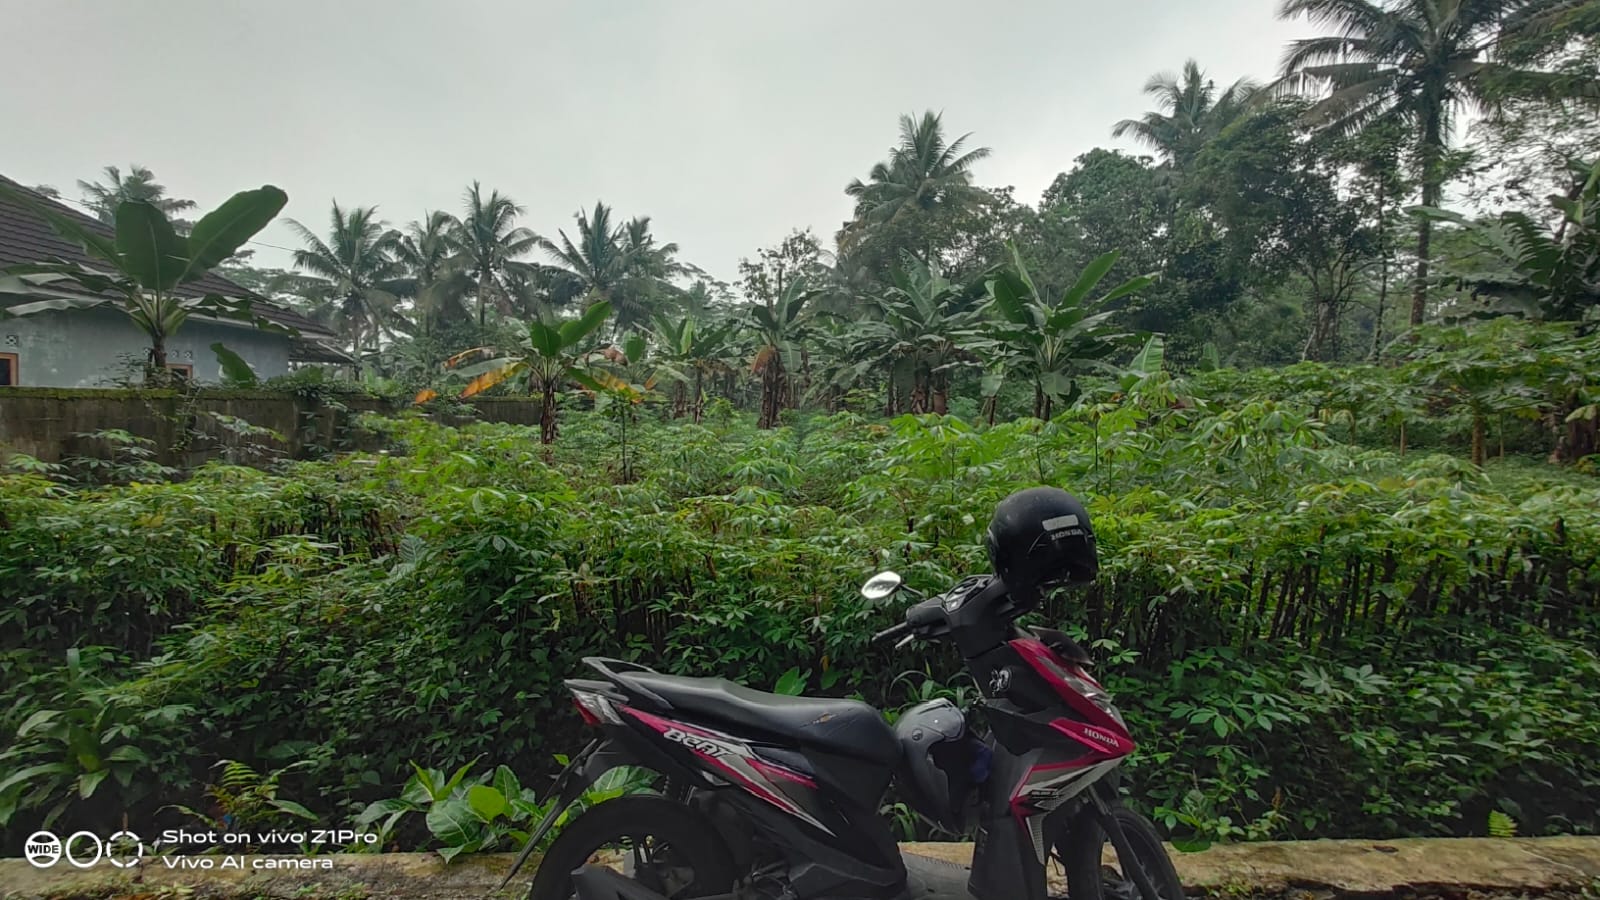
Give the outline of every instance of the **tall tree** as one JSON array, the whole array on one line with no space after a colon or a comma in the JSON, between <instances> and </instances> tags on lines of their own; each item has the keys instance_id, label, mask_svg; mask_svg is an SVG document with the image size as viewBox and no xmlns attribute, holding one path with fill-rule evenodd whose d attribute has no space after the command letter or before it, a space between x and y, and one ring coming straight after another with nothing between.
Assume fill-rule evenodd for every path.
<instances>
[{"instance_id":1,"label":"tall tree","mask_svg":"<svg viewBox=\"0 0 1600 900\"><path fill-rule=\"evenodd\" d=\"M1314 140L1301 124L1305 101L1281 101L1227 130L1207 146L1196 161L1197 185L1204 185L1209 206L1226 229L1235 252L1257 271L1293 273L1303 286L1310 327L1301 358L1329 362L1336 355L1341 313L1379 254L1375 230L1364 226L1362 210L1340 191L1342 174L1339 157L1326 146L1330 139Z\"/></svg>"},{"instance_id":2,"label":"tall tree","mask_svg":"<svg viewBox=\"0 0 1600 900\"><path fill-rule=\"evenodd\" d=\"M464 269L459 241L462 234L461 222L447 212L428 211L421 220L411 222L394 245L395 256L408 271L408 292L415 300L417 324L428 332L467 313L461 303L471 286L469 274Z\"/></svg>"},{"instance_id":3,"label":"tall tree","mask_svg":"<svg viewBox=\"0 0 1600 900\"><path fill-rule=\"evenodd\" d=\"M558 230L560 244L542 238L540 245L558 266L580 287L586 306L603 301L614 303L625 281L629 278L633 266L625 239L629 225L613 223L613 209L598 200L591 215L582 210L575 214L577 241L570 238L564 230Z\"/></svg>"},{"instance_id":4,"label":"tall tree","mask_svg":"<svg viewBox=\"0 0 1600 900\"><path fill-rule=\"evenodd\" d=\"M480 329L486 324L486 307L493 301L503 312L509 310L514 283L527 273L518 271L529 266L517 259L539 244L540 238L529 229L514 224L526 210L495 190L485 196L479 183L475 180L463 195L464 208L456 241L465 268L475 289L477 318Z\"/></svg>"},{"instance_id":5,"label":"tall tree","mask_svg":"<svg viewBox=\"0 0 1600 900\"><path fill-rule=\"evenodd\" d=\"M855 179L846 188L846 194L856 200L855 216L841 234L841 249L855 247L880 228L893 227L912 231L900 245L917 256L925 263L933 262L934 242L928 235L914 233L941 210L985 203L990 195L972 184L972 166L990 155L990 148L965 149L970 132L948 142L943 132L942 115L927 111L919 119L907 114L900 117L900 141L889 151L889 158L872 166L866 181Z\"/></svg>"},{"instance_id":6,"label":"tall tree","mask_svg":"<svg viewBox=\"0 0 1600 900\"><path fill-rule=\"evenodd\" d=\"M308 293L321 295L334 304L345 328L357 361L370 342L375 344L380 329L386 329L397 320L395 284L404 274L404 267L395 256L400 236L377 217L377 207L342 208L336 200L332 205L326 240L295 219L286 220L307 246L294 252L294 266L310 274Z\"/></svg>"},{"instance_id":7,"label":"tall tree","mask_svg":"<svg viewBox=\"0 0 1600 900\"><path fill-rule=\"evenodd\" d=\"M1185 62L1181 75L1163 72L1151 77L1144 87L1144 93L1157 99L1160 109L1148 112L1138 119L1125 119L1114 125L1113 137L1130 136L1154 150L1166 165L1179 172L1187 172L1205 144L1243 114L1258 86L1248 79L1240 79L1218 93L1214 81L1207 78L1194 59Z\"/></svg>"},{"instance_id":8,"label":"tall tree","mask_svg":"<svg viewBox=\"0 0 1600 900\"><path fill-rule=\"evenodd\" d=\"M1339 134L1356 132L1375 122L1397 120L1412 128L1416 143L1415 163L1424 207L1438 207L1445 179L1445 159L1457 115L1465 109L1487 110L1512 97L1600 99L1600 80L1591 73L1544 72L1498 60L1495 51L1525 29L1540 26L1552 12L1573 5L1567 0L1283 0L1280 18L1305 17L1313 23L1334 26L1336 34L1293 41L1284 57L1278 89L1315 93L1320 99L1311 112L1317 122ZM1426 314L1432 222L1424 217L1419 220L1410 322L1420 325Z\"/></svg>"},{"instance_id":9,"label":"tall tree","mask_svg":"<svg viewBox=\"0 0 1600 900\"><path fill-rule=\"evenodd\" d=\"M196 203L191 200L169 197L166 186L156 182L151 169L133 164L125 176L115 165L103 168L105 183L78 180L78 185L83 194L83 202L92 209L99 220L108 224L114 224L117 209L122 202L131 200L148 202L170 218L179 213L196 208Z\"/></svg>"}]
</instances>

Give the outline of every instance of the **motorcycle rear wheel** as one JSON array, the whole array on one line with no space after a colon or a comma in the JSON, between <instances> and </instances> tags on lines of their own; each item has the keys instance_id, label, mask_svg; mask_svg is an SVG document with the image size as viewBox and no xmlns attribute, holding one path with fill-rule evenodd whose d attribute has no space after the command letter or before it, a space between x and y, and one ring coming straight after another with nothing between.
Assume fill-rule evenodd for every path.
<instances>
[{"instance_id":1,"label":"motorcycle rear wheel","mask_svg":"<svg viewBox=\"0 0 1600 900\"><path fill-rule=\"evenodd\" d=\"M1069 900L1143 900L1139 889L1125 867L1136 863L1149 877L1163 900L1184 900L1184 890L1171 860L1153 825L1146 817L1126 807L1116 806L1110 812L1131 844L1137 859L1132 861L1118 859L1116 868L1103 865L1103 851L1109 840L1090 807L1079 814L1066 834L1056 838L1055 847L1066 873Z\"/></svg>"},{"instance_id":2,"label":"motorcycle rear wheel","mask_svg":"<svg viewBox=\"0 0 1600 900\"><path fill-rule=\"evenodd\" d=\"M699 812L667 797L640 794L610 799L583 812L560 833L539 862L527 900L568 900L577 896L571 873L587 864L621 864L621 873L671 900L683 900L729 893L735 876L733 859L712 822Z\"/></svg>"}]
</instances>

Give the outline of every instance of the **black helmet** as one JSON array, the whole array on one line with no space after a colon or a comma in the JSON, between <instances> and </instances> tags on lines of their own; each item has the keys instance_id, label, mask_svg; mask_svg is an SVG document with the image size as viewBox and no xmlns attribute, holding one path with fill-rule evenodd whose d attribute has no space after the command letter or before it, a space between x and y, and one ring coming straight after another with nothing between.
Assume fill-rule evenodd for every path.
<instances>
[{"instance_id":1,"label":"black helmet","mask_svg":"<svg viewBox=\"0 0 1600 900\"><path fill-rule=\"evenodd\" d=\"M1087 511L1078 499L1064 490L1051 487L1036 487L1015 492L998 503L986 535L988 554L993 570L1003 581L1017 604L1036 602L1040 589L1061 584L1085 584L1094 580L1099 570L1095 538Z\"/></svg>"}]
</instances>

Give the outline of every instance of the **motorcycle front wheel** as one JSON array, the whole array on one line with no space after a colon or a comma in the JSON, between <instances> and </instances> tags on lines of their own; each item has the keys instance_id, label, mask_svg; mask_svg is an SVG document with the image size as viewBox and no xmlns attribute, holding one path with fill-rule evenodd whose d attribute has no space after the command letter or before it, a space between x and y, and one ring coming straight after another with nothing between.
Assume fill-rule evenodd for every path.
<instances>
[{"instance_id":1,"label":"motorcycle front wheel","mask_svg":"<svg viewBox=\"0 0 1600 900\"><path fill-rule=\"evenodd\" d=\"M1152 823L1136 811L1116 805L1110 812L1131 845L1135 859L1126 861L1117 854L1116 866L1104 865L1103 856L1108 839L1092 808L1086 808L1077 817L1066 833L1057 837L1054 847L1065 871L1069 900L1144 900L1129 867L1136 865L1148 876L1163 900L1184 900L1184 891L1172 862Z\"/></svg>"}]
</instances>

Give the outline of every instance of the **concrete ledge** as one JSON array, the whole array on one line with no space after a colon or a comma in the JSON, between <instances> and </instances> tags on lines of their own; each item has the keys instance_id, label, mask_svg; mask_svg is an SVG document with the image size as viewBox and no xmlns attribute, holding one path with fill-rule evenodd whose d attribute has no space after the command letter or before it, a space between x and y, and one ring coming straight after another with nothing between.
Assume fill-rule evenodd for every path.
<instances>
[{"instance_id":1,"label":"concrete ledge","mask_svg":"<svg viewBox=\"0 0 1600 900\"><path fill-rule=\"evenodd\" d=\"M1216 897L1275 896L1304 893L1312 897L1345 896L1461 897L1486 894L1600 896L1600 836L1524 839L1412 839L1389 841L1321 841L1227 845L1192 854L1172 853L1178 870L1191 894ZM235 856L240 865L222 868L224 857L212 857L214 869L171 867L161 858L148 859L134 869L115 869L104 863L87 870L71 869L64 861L41 871L22 859L0 859L0 896L8 900L137 900L293 898L427 900L481 900L495 896L494 888L515 857L510 854L483 854L446 866L436 854L411 853L304 857ZM970 844L903 844L905 852L964 865L970 861ZM531 870L527 868L501 897L521 897Z\"/></svg>"}]
</instances>

